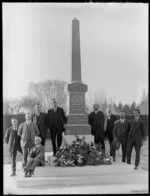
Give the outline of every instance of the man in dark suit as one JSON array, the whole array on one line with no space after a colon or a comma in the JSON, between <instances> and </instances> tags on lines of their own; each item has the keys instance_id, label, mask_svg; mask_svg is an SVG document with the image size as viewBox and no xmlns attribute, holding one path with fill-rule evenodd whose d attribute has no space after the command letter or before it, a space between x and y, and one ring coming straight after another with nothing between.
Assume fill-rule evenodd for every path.
<instances>
[{"instance_id":1,"label":"man in dark suit","mask_svg":"<svg viewBox=\"0 0 150 196\"><path fill-rule=\"evenodd\" d=\"M35 105L35 114L33 116L33 122L37 124L40 134L39 137L41 137L42 140L41 143L44 147L45 145L45 143L47 135L47 118L45 113L41 112L41 106L39 103Z\"/></svg>"},{"instance_id":2,"label":"man in dark suit","mask_svg":"<svg viewBox=\"0 0 150 196\"><path fill-rule=\"evenodd\" d=\"M8 145L9 142L9 150L11 158L12 173L11 176L15 176L16 174L16 162L17 152L18 150L21 154L22 152L21 146L20 144L20 140L21 138L17 135L18 129L18 120L15 118L13 118L11 119L12 127L8 128L6 131L5 137L5 141Z\"/></svg>"},{"instance_id":3,"label":"man in dark suit","mask_svg":"<svg viewBox=\"0 0 150 196\"><path fill-rule=\"evenodd\" d=\"M122 149L122 162L125 162L126 160L126 154L127 142L128 136L130 129L130 123L126 118L125 120L125 115L124 111L121 111L120 114L120 120L117 120L115 123L113 131L113 135L114 141L119 141L121 145ZM111 150L112 148L113 161L115 161L115 148L112 141Z\"/></svg>"},{"instance_id":4,"label":"man in dark suit","mask_svg":"<svg viewBox=\"0 0 150 196\"><path fill-rule=\"evenodd\" d=\"M48 109L47 119L47 123L48 127L50 130L52 142L53 152L54 157L57 151L60 147L62 142L62 134L64 130L64 123L68 122L67 121L67 117L65 115L63 108L57 106L57 103L55 99L53 99L52 102L53 108L49 110ZM57 138L57 146L56 143L56 136Z\"/></svg>"},{"instance_id":5,"label":"man in dark suit","mask_svg":"<svg viewBox=\"0 0 150 196\"><path fill-rule=\"evenodd\" d=\"M129 134L127 148L127 163L130 164L131 164L131 155L133 147L135 147L136 156L135 161L135 168L133 169L138 169L139 164L140 160L140 151L141 147L143 144L143 142L145 139L146 134L144 121L141 119L139 115L140 115L140 111L139 109L135 109L133 115L134 113L134 119L131 124L131 128Z\"/></svg>"},{"instance_id":6,"label":"man in dark suit","mask_svg":"<svg viewBox=\"0 0 150 196\"><path fill-rule=\"evenodd\" d=\"M112 109L108 108L106 110L105 127L104 125L105 129L105 137L108 138L109 142L110 150L110 156L112 156L111 148L111 144L113 140L113 132L114 124L117 119L111 112L111 110Z\"/></svg>"},{"instance_id":7,"label":"man in dark suit","mask_svg":"<svg viewBox=\"0 0 150 196\"><path fill-rule=\"evenodd\" d=\"M89 123L91 126L91 132L93 136L94 134L94 140L95 144L99 144L100 143L103 150L105 150L104 135L104 116L103 112L99 111L99 104L94 104L93 107L94 111L89 114Z\"/></svg>"}]
</instances>

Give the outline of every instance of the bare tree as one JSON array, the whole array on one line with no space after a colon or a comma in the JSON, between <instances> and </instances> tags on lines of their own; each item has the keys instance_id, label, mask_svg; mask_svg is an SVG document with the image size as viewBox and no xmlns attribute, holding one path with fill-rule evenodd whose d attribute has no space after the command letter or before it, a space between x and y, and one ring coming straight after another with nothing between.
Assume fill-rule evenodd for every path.
<instances>
[{"instance_id":1,"label":"bare tree","mask_svg":"<svg viewBox=\"0 0 150 196\"><path fill-rule=\"evenodd\" d=\"M104 114L108 105L107 102L107 97L105 91L102 89L97 89L99 90L95 92L94 96L94 100L97 104L98 102L100 106L100 110L104 112Z\"/></svg>"},{"instance_id":2,"label":"bare tree","mask_svg":"<svg viewBox=\"0 0 150 196\"><path fill-rule=\"evenodd\" d=\"M66 109L66 98L65 87L66 83L65 81L57 80L47 80L43 82L35 83L33 82L29 84L28 88L29 90L29 94L32 98L34 96L40 102L43 107L44 111L47 112L47 111L51 106L51 102L52 98L56 98L58 105L59 105L65 109Z\"/></svg>"},{"instance_id":3,"label":"bare tree","mask_svg":"<svg viewBox=\"0 0 150 196\"><path fill-rule=\"evenodd\" d=\"M148 114L148 92L147 95L144 89L143 91L143 95L142 93L141 101L139 105L139 108L141 112L141 114Z\"/></svg>"}]
</instances>

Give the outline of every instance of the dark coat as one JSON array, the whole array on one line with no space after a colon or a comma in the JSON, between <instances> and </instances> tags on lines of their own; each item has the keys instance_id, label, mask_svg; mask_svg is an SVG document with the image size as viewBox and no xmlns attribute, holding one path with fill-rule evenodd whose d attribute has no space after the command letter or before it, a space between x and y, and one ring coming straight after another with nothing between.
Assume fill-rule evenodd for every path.
<instances>
[{"instance_id":1,"label":"dark coat","mask_svg":"<svg viewBox=\"0 0 150 196\"><path fill-rule=\"evenodd\" d=\"M39 147L35 146L31 148L33 149L31 149L29 154L28 157L29 158L35 158L40 159L40 160L42 163L42 165L45 165L45 157L44 156L45 150L44 146L40 145Z\"/></svg>"},{"instance_id":2,"label":"dark coat","mask_svg":"<svg viewBox=\"0 0 150 196\"><path fill-rule=\"evenodd\" d=\"M15 150L17 150L21 152L22 152L20 143L21 137L17 135L17 131L14 130L13 127L11 127L7 129L6 132L5 137L5 141L8 145L9 143L9 152L11 153Z\"/></svg>"},{"instance_id":3,"label":"dark coat","mask_svg":"<svg viewBox=\"0 0 150 196\"><path fill-rule=\"evenodd\" d=\"M67 117L65 115L63 108L59 107L57 107L57 109L56 114L54 111L54 109L52 109L48 110L47 117L47 123L48 127L50 130L57 129L59 131L64 131L64 123L68 122L67 121ZM55 114L57 115L57 124L55 121Z\"/></svg>"},{"instance_id":4,"label":"dark coat","mask_svg":"<svg viewBox=\"0 0 150 196\"><path fill-rule=\"evenodd\" d=\"M40 111L39 120L39 125L36 121L36 114L33 115L33 122L36 123L39 129L40 135L38 136L40 136L45 139L46 139L47 135L47 117L45 113L41 112Z\"/></svg>"},{"instance_id":5,"label":"dark coat","mask_svg":"<svg viewBox=\"0 0 150 196\"><path fill-rule=\"evenodd\" d=\"M106 119L107 120L107 124L105 133L105 137L112 138L113 138L113 132L114 124L117 119L114 115L111 115L109 120L109 124L108 125L108 120Z\"/></svg>"},{"instance_id":6,"label":"dark coat","mask_svg":"<svg viewBox=\"0 0 150 196\"><path fill-rule=\"evenodd\" d=\"M124 123L122 125L121 120L117 120L115 123L113 131L113 138L118 138L116 139L120 142L127 142L128 137L130 129L130 127L131 125L129 121L125 119Z\"/></svg>"},{"instance_id":7,"label":"dark coat","mask_svg":"<svg viewBox=\"0 0 150 196\"><path fill-rule=\"evenodd\" d=\"M104 138L104 116L103 112L99 111L98 112L96 115L94 111L93 112L89 114L89 123L91 126L91 131L92 135L96 136L99 135L103 140ZM98 118L98 122L97 120Z\"/></svg>"},{"instance_id":8,"label":"dark coat","mask_svg":"<svg viewBox=\"0 0 150 196\"><path fill-rule=\"evenodd\" d=\"M128 138L128 141L131 140L135 141L137 144L142 145L143 141L144 138L145 140L146 133L145 124L144 122L140 117L136 123L134 120L133 120L131 124L131 127Z\"/></svg>"}]
</instances>

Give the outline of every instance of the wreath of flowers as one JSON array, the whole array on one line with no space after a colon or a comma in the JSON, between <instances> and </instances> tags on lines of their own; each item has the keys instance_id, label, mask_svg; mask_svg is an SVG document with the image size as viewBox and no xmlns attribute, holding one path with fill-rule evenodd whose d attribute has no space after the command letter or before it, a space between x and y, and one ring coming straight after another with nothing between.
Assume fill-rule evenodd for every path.
<instances>
[{"instance_id":1,"label":"wreath of flowers","mask_svg":"<svg viewBox=\"0 0 150 196\"><path fill-rule=\"evenodd\" d=\"M54 166L61 167L72 166L76 166L95 165L106 165L111 164L111 159L109 155L101 148L101 144L95 144L92 142L89 144L85 142L85 137L81 138L80 139L78 135L76 135L76 140L75 140L70 144L69 145L66 141L65 144L57 151L56 155L56 159L54 161Z\"/></svg>"}]
</instances>

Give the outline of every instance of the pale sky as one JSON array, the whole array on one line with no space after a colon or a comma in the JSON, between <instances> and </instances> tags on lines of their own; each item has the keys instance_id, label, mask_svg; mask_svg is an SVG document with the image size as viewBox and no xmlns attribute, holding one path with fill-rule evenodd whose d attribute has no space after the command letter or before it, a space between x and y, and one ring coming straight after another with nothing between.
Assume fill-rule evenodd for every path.
<instances>
[{"instance_id":1,"label":"pale sky","mask_svg":"<svg viewBox=\"0 0 150 196\"><path fill-rule=\"evenodd\" d=\"M80 22L80 36L81 56L82 78L83 83L88 84L88 93L94 93L99 89L103 89L108 97L113 99L117 103L120 101L124 103L130 103L135 100L139 102L143 88L148 92L148 4L140 3L84 3L80 4L66 3L61 4L49 3L3 3L2 12L3 10L3 96L8 98L11 97L19 97L25 94L29 82L37 82L49 79L58 79L70 82L71 70L71 24L74 17L78 18Z\"/></svg>"}]
</instances>

